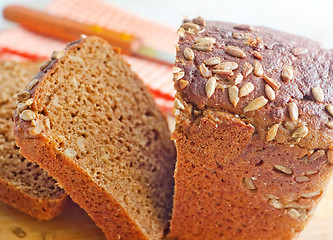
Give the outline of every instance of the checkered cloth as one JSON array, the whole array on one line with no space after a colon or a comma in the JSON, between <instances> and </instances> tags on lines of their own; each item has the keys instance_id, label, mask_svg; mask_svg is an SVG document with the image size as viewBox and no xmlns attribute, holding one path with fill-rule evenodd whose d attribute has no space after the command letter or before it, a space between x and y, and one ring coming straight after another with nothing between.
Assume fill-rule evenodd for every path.
<instances>
[{"instance_id":1,"label":"checkered cloth","mask_svg":"<svg viewBox=\"0 0 333 240\"><path fill-rule=\"evenodd\" d=\"M98 0L54 0L45 11L50 14L61 17L65 17L77 21L92 25L98 25L115 31L122 32L134 35L142 39L145 45L150 46L159 50L174 54L174 47L178 39L175 29L149 21L140 17L104 3ZM26 59L39 59L48 58L54 50L59 50L64 48L66 44L65 42L39 35L28 31L21 27L17 27L0 33L0 59L7 59L21 60ZM157 63L156 63L132 57L124 56L131 65L133 70L142 78L145 83L151 90L157 102L163 109L168 110L172 109L172 102L174 93L172 79L171 68Z\"/></svg>"}]
</instances>

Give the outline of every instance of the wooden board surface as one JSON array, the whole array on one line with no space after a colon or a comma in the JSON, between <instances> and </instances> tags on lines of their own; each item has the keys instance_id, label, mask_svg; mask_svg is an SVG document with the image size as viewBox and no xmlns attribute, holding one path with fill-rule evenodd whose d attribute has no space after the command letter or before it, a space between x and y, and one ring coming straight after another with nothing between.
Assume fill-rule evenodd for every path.
<instances>
[{"instance_id":1,"label":"wooden board surface","mask_svg":"<svg viewBox=\"0 0 333 240\"><path fill-rule=\"evenodd\" d=\"M38 221L4 204L0 203L0 240L17 240L21 239L26 240L105 240L103 235L86 213L75 204L70 201L65 210L61 215L50 221ZM299 240L333 240L333 180L332 180L312 219L301 234ZM19 238L13 233L13 229L19 227L27 234L24 238Z\"/></svg>"}]
</instances>

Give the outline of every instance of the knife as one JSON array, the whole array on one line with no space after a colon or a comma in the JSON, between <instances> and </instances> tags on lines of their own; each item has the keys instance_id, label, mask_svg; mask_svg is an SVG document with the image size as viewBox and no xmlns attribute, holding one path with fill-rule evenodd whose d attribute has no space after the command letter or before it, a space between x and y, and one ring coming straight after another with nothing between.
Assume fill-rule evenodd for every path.
<instances>
[{"instance_id":1,"label":"knife","mask_svg":"<svg viewBox=\"0 0 333 240\"><path fill-rule=\"evenodd\" d=\"M21 6L11 5L6 7L3 12L3 16L8 20L18 23L29 30L37 33L67 41L73 41L78 39L83 34L88 36L93 35L103 38L115 47L119 47L122 53L152 61L170 66L174 65L175 57L167 52L163 52L148 46L145 46L140 38L129 34L118 32L95 25L89 25L65 18L55 16L42 12Z\"/></svg>"}]
</instances>

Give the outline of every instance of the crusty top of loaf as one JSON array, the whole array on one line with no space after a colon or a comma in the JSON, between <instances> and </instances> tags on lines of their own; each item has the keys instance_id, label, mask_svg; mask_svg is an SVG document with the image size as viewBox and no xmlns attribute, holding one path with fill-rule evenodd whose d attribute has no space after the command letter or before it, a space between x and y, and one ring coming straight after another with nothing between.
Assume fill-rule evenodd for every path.
<instances>
[{"instance_id":1,"label":"crusty top of loaf","mask_svg":"<svg viewBox=\"0 0 333 240\"><path fill-rule=\"evenodd\" d=\"M275 124L280 124L275 139L279 143L297 144L301 147L309 149L327 149L333 140L333 130L326 125L333 119L326 106L333 102L332 89L333 85L331 67L331 51L322 48L320 44L312 40L260 26L237 25L229 23L206 21L198 18L191 21L185 21L179 30L180 39L177 48L176 68L173 69L175 85L179 97L176 105L181 105L180 110L184 106L190 105L191 110L188 116L192 117L204 109L214 109L235 114L244 121L253 125L262 138L266 138L268 129ZM229 86L237 85L238 90L247 83L252 83L254 87L253 91L246 95L238 98L239 102L237 104L237 89L229 90ZM238 67L231 71L216 71L212 73L213 69L226 70L225 66L216 67L219 60L204 61L217 56L221 62L234 62L228 66L234 66L236 62ZM258 97L262 97L253 103L251 108L267 103L256 110L250 111L246 108L250 102ZM275 93L275 99L270 95L270 101L265 90L267 83ZM247 76L244 66L247 67L256 65L255 69ZM282 79L282 70L288 66L290 71ZM230 102L229 91L232 91L234 105ZM262 77L259 70L262 65L263 73ZM215 80L209 80L211 76L215 76ZM321 102L321 89L324 97ZM294 115L292 122L290 110ZM206 69L200 64L205 63ZM308 132L305 136L301 135L306 133L306 127ZM319 97L316 101L314 94ZM293 102L292 107L288 106ZM288 109L293 107L293 111ZM294 132L299 128L298 132Z\"/></svg>"}]
</instances>

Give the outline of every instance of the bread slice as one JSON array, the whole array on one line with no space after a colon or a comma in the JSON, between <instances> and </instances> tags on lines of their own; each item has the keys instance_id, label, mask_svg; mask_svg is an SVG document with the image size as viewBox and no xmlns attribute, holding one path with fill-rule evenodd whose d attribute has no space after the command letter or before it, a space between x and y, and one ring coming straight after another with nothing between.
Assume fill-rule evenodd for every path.
<instances>
[{"instance_id":1,"label":"bread slice","mask_svg":"<svg viewBox=\"0 0 333 240\"><path fill-rule=\"evenodd\" d=\"M84 209L104 232L108 239L160 239L168 222L172 206L173 186L173 176L175 160L175 150L165 118L163 117L147 89L122 57L118 55L106 41L96 37L88 37L69 44L66 50L54 54L51 60L46 63L36 78L34 87L26 93L34 100L32 106L25 112L16 111L15 120L15 132L21 153L30 160L38 163L50 173L62 186L72 199Z\"/></svg>"},{"instance_id":2,"label":"bread slice","mask_svg":"<svg viewBox=\"0 0 333 240\"><path fill-rule=\"evenodd\" d=\"M332 52L324 49L317 43L311 40L267 28L210 21L197 18L183 23L180 29L180 37L174 72L175 87L177 91L175 103L176 126L172 136L176 140L177 156L175 175L175 187L174 204L170 229L170 236L179 239L223 239L254 240L259 239L282 240L293 239L304 227L319 202L333 172L333 133L332 126L333 102L332 87L333 83L332 60Z\"/></svg>"},{"instance_id":3,"label":"bread slice","mask_svg":"<svg viewBox=\"0 0 333 240\"><path fill-rule=\"evenodd\" d=\"M28 84L30 80L38 71L40 63L34 63L30 62L22 63L5 61L0 63L0 85L1 89L0 98L0 187L0 200L40 220L49 220L60 213L66 201L67 196L63 190L57 186L55 180L48 176L46 172L39 168L36 163L32 163L27 160L20 154L15 142L15 138L13 132L13 116L16 104L15 94Z\"/></svg>"}]
</instances>

